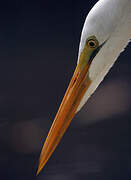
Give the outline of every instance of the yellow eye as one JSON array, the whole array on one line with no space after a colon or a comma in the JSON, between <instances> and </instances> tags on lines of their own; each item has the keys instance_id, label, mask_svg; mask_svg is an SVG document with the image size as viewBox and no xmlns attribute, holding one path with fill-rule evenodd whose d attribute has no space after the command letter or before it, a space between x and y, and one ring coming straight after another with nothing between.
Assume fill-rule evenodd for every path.
<instances>
[{"instance_id":1,"label":"yellow eye","mask_svg":"<svg viewBox=\"0 0 131 180\"><path fill-rule=\"evenodd\" d=\"M92 48L96 48L97 46L97 42L93 39L89 39L88 42L89 47Z\"/></svg>"}]
</instances>

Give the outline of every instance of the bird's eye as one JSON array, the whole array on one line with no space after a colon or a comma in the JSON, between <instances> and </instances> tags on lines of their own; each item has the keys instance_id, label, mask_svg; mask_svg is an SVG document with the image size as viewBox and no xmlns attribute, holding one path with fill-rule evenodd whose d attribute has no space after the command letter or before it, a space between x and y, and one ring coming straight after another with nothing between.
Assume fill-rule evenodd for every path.
<instances>
[{"instance_id":1,"label":"bird's eye","mask_svg":"<svg viewBox=\"0 0 131 180\"><path fill-rule=\"evenodd\" d=\"M96 41L92 39L90 39L89 41L88 39L88 44L90 48L95 48L97 45Z\"/></svg>"}]
</instances>

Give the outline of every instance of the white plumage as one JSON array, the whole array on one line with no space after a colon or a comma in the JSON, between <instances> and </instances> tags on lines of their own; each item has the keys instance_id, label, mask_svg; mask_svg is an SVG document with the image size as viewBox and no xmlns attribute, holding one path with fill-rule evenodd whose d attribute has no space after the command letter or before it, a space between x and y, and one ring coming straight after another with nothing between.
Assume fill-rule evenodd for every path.
<instances>
[{"instance_id":1,"label":"white plumage","mask_svg":"<svg viewBox=\"0 0 131 180\"><path fill-rule=\"evenodd\" d=\"M99 40L100 44L107 40L107 41L103 47L96 56L93 60L89 70L89 76L92 81L92 83L88 89L78 107L77 111L79 111L86 102L90 96L96 89L105 76L116 60L120 54L125 48L129 42L129 41L131 37L131 0L99 0L92 9L89 13L86 19L82 32L80 45L79 50L79 56L83 49L87 38L93 35L95 35L98 40Z\"/></svg>"}]
</instances>

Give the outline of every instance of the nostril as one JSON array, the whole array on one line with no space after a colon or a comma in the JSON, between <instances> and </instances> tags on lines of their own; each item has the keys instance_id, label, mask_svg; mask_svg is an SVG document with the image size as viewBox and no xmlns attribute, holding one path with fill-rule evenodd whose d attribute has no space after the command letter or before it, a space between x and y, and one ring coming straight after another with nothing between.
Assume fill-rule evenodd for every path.
<instances>
[{"instance_id":1,"label":"nostril","mask_svg":"<svg viewBox=\"0 0 131 180\"><path fill-rule=\"evenodd\" d=\"M74 85L78 78L78 75L80 74L77 73L74 79L72 86Z\"/></svg>"}]
</instances>

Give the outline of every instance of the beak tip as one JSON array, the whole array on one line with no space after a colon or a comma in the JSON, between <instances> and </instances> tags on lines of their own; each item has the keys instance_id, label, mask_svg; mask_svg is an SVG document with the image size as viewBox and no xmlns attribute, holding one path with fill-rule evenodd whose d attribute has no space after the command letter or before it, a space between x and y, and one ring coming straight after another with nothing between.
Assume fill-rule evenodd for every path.
<instances>
[{"instance_id":1,"label":"beak tip","mask_svg":"<svg viewBox=\"0 0 131 180\"><path fill-rule=\"evenodd\" d=\"M36 174L37 177L40 173L43 167L42 163L41 162L40 160L38 167Z\"/></svg>"},{"instance_id":2,"label":"beak tip","mask_svg":"<svg viewBox=\"0 0 131 180\"><path fill-rule=\"evenodd\" d=\"M45 165L46 164L46 160L44 159L43 161L42 156L39 161L38 170L37 168L36 176L38 176Z\"/></svg>"},{"instance_id":3,"label":"beak tip","mask_svg":"<svg viewBox=\"0 0 131 180\"><path fill-rule=\"evenodd\" d=\"M36 175L37 177L39 175L42 169L40 166L39 166L37 170Z\"/></svg>"}]
</instances>

